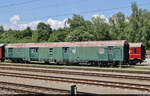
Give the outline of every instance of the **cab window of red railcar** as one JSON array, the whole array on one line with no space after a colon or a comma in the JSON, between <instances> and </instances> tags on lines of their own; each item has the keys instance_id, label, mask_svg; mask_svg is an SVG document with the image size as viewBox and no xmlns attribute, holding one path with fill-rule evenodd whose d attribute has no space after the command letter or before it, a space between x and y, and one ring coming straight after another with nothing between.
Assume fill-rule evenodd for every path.
<instances>
[{"instance_id":1,"label":"cab window of red railcar","mask_svg":"<svg viewBox=\"0 0 150 96\"><path fill-rule=\"evenodd\" d=\"M136 51L136 48L134 48L133 52L135 55Z\"/></svg>"}]
</instances>

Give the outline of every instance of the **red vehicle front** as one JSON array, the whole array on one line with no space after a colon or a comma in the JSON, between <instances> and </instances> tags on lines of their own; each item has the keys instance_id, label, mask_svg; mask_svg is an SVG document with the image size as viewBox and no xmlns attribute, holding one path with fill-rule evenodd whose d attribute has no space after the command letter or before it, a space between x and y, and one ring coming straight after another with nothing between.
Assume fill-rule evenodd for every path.
<instances>
[{"instance_id":1,"label":"red vehicle front","mask_svg":"<svg viewBox=\"0 0 150 96\"><path fill-rule=\"evenodd\" d=\"M130 47L129 54L129 64L135 65L135 63L136 65L139 61L140 63L144 61L142 60L145 60L145 55L146 51L145 53L145 48L143 44L141 43L129 43Z\"/></svg>"},{"instance_id":2,"label":"red vehicle front","mask_svg":"<svg viewBox=\"0 0 150 96\"><path fill-rule=\"evenodd\" d=\"M4 44L0 44L0 61L3 61L4 59Z\"/></svg>"}]
</instances>

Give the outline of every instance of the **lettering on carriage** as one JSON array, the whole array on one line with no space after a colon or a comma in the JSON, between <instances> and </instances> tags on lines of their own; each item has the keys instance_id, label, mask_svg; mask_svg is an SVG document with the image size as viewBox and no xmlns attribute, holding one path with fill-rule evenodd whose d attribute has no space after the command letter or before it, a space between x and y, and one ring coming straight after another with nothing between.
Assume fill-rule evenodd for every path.
<instances>
[{"instance_id":1,"label":"lettering on carriage","mask_svg":"<svg viewBox=\"0 0 150 96\"><path fill-rule=\"evenodd\" d=\"M18 53L22 53L22 49L21 48L17 48L16 51Z\"/></svg>"}]
</instances>

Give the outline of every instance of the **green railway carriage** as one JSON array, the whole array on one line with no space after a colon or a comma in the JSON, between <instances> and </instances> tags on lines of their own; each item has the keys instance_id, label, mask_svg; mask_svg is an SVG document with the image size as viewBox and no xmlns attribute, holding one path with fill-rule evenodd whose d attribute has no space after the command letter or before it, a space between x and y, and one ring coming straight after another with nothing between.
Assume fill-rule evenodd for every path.
<instances>
[{"instance_id":1,"label":"green railway carriage","mask_svg":"<svg viewBox=\"0 0 150 96\"><path fill-rule=\"evenodd\" d=\"M66 42L42 43L25 43L7 44L5 47L5 58L8 59L12 60L14 62L21 62L36 61L55 62L61 62L74 63L89 62L93 64L117 64L121 62L122 63L127 63L129 58L129 52L128 54L129 49L129 45L128 45L127 41L123 40L114 40L112 41L96 41L78 42Z\"/></svg>"}]
</instances>

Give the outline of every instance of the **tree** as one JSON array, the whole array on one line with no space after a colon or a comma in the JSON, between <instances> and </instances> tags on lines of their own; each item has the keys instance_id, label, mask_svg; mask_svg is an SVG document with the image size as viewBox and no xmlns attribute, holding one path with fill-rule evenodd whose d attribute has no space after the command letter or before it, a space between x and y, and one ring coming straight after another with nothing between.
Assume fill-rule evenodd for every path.
<instances>
[{"instance_id":1,"label":"tree","mask_svg":"<svg viewBox=\"0 0 150 96\"><path fill-rule=\"evenodd\" d=\"M0 26L0 33L3 33L4 31L4 30L3 26Z\"/></svg>"},{"instance_id":2,"label":"tree","mask_svg":"<svg viewBox=\"0 0 150 96\"><path fill-rule=\"evenodd\" d=\"M129 39L127 39L131 42L144 42L147 49L148 48L150 47L150 38L149 40L150 32L150 12L146 10L139 9L137 5L135 4L137 3L133 3L132 6L132 13L130 17L129 17L128 32L129 36L128 34Z\"/></svg>"},{"instance_id":3,"label":"tree","mask_svg":"<svg viewBox=\"0 0 150 96\"><path fill-rule=\"evenodd\" d=\"M27 27L24 31L24 36L22 37L32 37L32 31L30 27Z\"/></svg>"},{"instance_id":4,"label":"tree","mask_svg":"<svg viewBox=\"0 0 150 96\"><path fill-rule=\"evenodd\" d=\"M150 12L146 10L141 10L140 8L140 13L141 15L139 21L140 21L139 25L140 29L139 30L139 34L136 36L140 38L136 41L140 42L138 41L143 42L144 42L144 43L146 47L146 48L150 48L150 37L149 39L150 35Z\"/></svg>"},{"instance_id":5,"label":"tree","mask_svg":"<svg viewBox=\"0 0 150 96\"><path fill-rule=\"evenodd\" d=\"M126 24L127 24L126 19L124 14L120 12L118 12L118 13L113 15L109 20L110 24L110 33L111 39L116 40L121 40L126 39L126 30L125 32Z\"/></svg>"},{"instance_id":6,"label":"tree","mask_svg":"<svg viewBox=\"0 0 150 96\"><path fill-rule=\"evenodd\" d=\"M0 26L0 39L3 37L1 37L4 32L4 30L3 26Z\"/></svg>"},{"instance_id":7,"label":"tree","mask_svg":"<svg viewBox=\"0 0 150 96\"><path fill-rule=\"evenodd\" d=\"M2 43L11 43L15 42L15 38L14 37L15 33L16 32L11 29L10 29L6 31L0 36L2 37L1 40Z\"/></svg>"},{"instance_id":8,"label":"tree","mask_svg":"<svg viewBox=\"0 0 150 96\"><path fill-rule=\"evenodd\" d=\"M49 38L51 33L52 33L52 30L49 24L46 24L42 22L38 24L36 32L35 30L34 32L33 35L34 33L33 40L33 41L38 42L47 42Z\"/></svg>"},{"instance_id":9,"label":"tree","mask_svg":"<svg viewBox=\"0 0 150 96\"><path fill-rule=\"evenodd\" d=\"M127 39L131 42L138 42L138 38L140 37L137 37L139 33L140 26L139 25L140 21L139 23L140 19L139 21L140 17L140 12L138 7L136 3L134 2L131 7L132 7L132 13L130 17L129 18L128 34L128 38L130 39Z\"/></svg>"},{"instance_id":10,"label":"tree","mask_svg":"<svg viewBox=\"0 0 150 96\"><path fill-rule=\"evenodd\" d=\"M92 21L91 20L92 24L92 31L94 36L94 40L109 40L110 38L109 34L109 30L110 28L108 23L106 19L99 17L94 17L91 19Z\"/></svg>"},{"instance_id":11,"label":"tree","mask_svg":"<svg viewBox=\"0 0 150 96\"><path fill-rule=\"evenodd\" d=\"M66 37L67 36L69 32L69 28L66 27L66 28L55 30L53 32L50 36L49 40L47 41L52 42L64 42Z\"/></svg>"},{"instance_id":12,"label":"tree","mask_svg":"<svg viewBox=\"0 0 150 96\"><path fill-rule=\"evenodd\" d=\"M84 25L85 20L84 20L83 16L82 16L75 14L74 14L72 19L69 18L67 21L67 22L70 26L71 31L76 28L80 26Z\"/></svg>"},{"instance_id":13,"label":"tree","mask_svg":"<svg viewBox=\"0 0 150 96\"><path fill-rule=\"evenodd\" d=\"M90 41L94 39L94 35L89 33L85 27L83 26L79 26L81 27L78 27L68 34L65 40L66 41Z\"/></svg>"},{"instance_id":14,"label":"tree","mask_svg":"<svg viewBox=\"0 0 150 96\"><path fill-rule=\"evenodd\" d=\"M32 29L31 31L30 27L28 27L24 30L19 30L15 32L15 36L17 39L21 39L29 37L31 38L32 36Z\"/></svg>"},{"instance_id":15,"label":"tree","mask_svg":"<svg viewBox=\"0 0 150 96\"><path fill-rule=\"evenodd\" d=\"M39 37L38 33L39 34L37 30L34 30L32 33L32 42L39 42L39 41L38 35Z\"/></svg>"}]
</instances>

